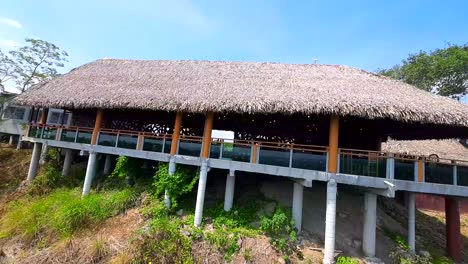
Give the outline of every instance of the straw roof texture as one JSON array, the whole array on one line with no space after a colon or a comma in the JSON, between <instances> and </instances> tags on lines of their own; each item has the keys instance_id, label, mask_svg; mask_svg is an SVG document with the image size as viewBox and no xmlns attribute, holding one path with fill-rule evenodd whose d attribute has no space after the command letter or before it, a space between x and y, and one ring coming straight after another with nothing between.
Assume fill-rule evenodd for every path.
<instances>
[{"instance_id":1,"label":"straw roof texture","mask_svg":"<svg viewBox=\"0 0 468 264\"><path fill-rule=\"evenodd\" d=\"M434 154L441 158L455 160L464 160L468 161L468 148L462 145L458 140L454 139L446 139L442 140L404 140L400 141L396 140L390 140L382 144L382 151L387 152L409 155L424 156L428 156Z\"/></svg>"},{"instance_id":2,"label":"straw roof texture","mask_svg":"<svg viewBox=\"0 0 468 264\"><path fill-rule=\"evenodd\" d=\"M264 63L246 62L202 61L183 61L102 59L86 64L48 82L40 84L16 98L17 103L34 106L76 108L118 108L147 109L171 111L200 112L212 111L217 112L266 113L282 113L329 114L350 115L367 118L388 118L401 121L444 124L468 127L468 106L451 99L434 95L398 81L358 69L345 66L332 65Z\"/></svg>"}]
</instances>

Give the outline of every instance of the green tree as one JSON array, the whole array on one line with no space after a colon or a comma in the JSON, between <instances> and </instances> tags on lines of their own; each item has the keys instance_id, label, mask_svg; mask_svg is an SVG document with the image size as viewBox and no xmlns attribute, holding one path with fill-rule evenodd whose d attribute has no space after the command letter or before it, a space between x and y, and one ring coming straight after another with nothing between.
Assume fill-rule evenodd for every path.
<instances>
[{"instance_id":1,"label":"green tree","mask_svg":"<svg viewBox=\"0 0 468 264\"><path fill-rule=\"evenodd\" d=\"M437 49L429 52L421 51L416 54L411 54L399 64L389 69L379 70L379 73L405 82L414 85L419 88L428 91L441 95L458 99L468 93L468 43L463 45L450 45L444 49Z\"/></svg>"},{"instance_id":2,"label":"green tree","mask_svg":"<svg viewBox=\"0 0 468 264\"><path fill-rule=\"evenodd\" d=\"M3 92L5 87L4 86L5 82L13 78L15 67L15 65L13 61L8 55L4 53L0 50L0 92Z\"/></svg>"},{"instance_id":3,"label":"green tree","mask_svg":"<svg viewBox=\"0 0 468 264\"><path fill-rule=\"evenodd\" d=\"M26 39L26 45L15 50L10 51L7 57L3 52L0 55L0 76L3 84L6 78L13 80L16 84L18 89L21 93L27 90L33 85L43 81L48 80L58 75L57 68L64 67L64 62L66 62L68 54L52 43L43 40L35 39Z\"/></svg>"}]
</instances>

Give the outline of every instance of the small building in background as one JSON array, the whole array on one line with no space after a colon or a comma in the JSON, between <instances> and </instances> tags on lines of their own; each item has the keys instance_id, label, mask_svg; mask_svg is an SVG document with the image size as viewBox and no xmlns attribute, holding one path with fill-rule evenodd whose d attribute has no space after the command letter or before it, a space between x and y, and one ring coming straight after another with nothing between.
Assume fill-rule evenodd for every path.
<instances>
[{"instance_id":1,"label":"small building in background","mask_svg":"<svg viewBox=\"0 0 468 264\"><path fill-rule=\"evenodd\" d=\"M389 140L386 142L382 143L382 151L386 152L399 153L404 155L425 156L429 159L435 159L440 161L443 158L453 160L468 160L468 147L466 144L466 139L445 139L441 140ZM416 194L416 205L418 209L431 210L443 212L445 209L445 199L441 196L425 194ZM460 212L464 213L468 213L468 201L460 201Z\"/></svg>"}]
</instances>

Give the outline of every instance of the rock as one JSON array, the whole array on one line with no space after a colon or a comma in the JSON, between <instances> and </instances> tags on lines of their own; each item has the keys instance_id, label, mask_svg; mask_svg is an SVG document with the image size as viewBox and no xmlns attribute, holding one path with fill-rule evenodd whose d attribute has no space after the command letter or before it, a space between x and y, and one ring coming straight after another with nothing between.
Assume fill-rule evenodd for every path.
<instances>
[{"instance_id":1,"label":"rock","mask_svg":"<svg viewBox=\"0 0 468 264\"><path fill-rule=\"evenodd\" d=\"M181 216L182 216L184 211L182 210L184 209L181 209L177 211L176 214L176 215Z\"/></svg>"},{"instance_id":2,"label":"rock","mask_svg":"<svg viewBox=\"0 0 468 264\"><path fill-rule=\"evenodd\" d=\"M419 252L419 255L426 258L430 258L431 256L431 255L428 251L422 250Z\"/></svg>"},{"instance_id":3,"label":"rock","mask_svg":"<svg viewBox=\"0 0 468 264\"><path fill-rule=\"evenodd\" d=\"M263 213L268 216L272 216L275 211L276 207L276 202L270 202L266 204L263 209Z\"/></svg>"},{"instance_id":4,"label":"rock","mask_svg":"<svg viewBox=\"0 0 468 264\"><path fill-rule=\"evenodd\" d=\"M378 258L374 257L368 257L364 259L364 263L369 264L386 264L383 261Z\"/></svg>"},{"instance_id":5,"label":"rock","mask_svg":"<svg viewBox=\"0 0 468 264\"><path fill-rule=\"evenodd\" d=\"M191 233L187 230L181 230L181 234L187 237L190 237L191 235Z\"/></svg>"},{"instance_id":6,"label":"rock","mask_svg":"<svg viewBox=\"0 0 468 264\"><path fill-rule=\"evenodd\" d=\"M339 212L341 213L338 213L338 216L342 218L346 218L347 216L347 214L343 213Z\"/></svg>"},{"instance_id":7,"label":"rock","mask_svg":"<svg viewBox=\"0 0 468 264\"><path fill-rule=\"evenodd\" d=\"M280 264L286 264L286 262L283 257L279 257L277 262Z\"/></svg>"},{"instance_id":8,"label":"rock","mask_svg":"<svg viewBox=\"0 0 468 264\"><path fill-rule=\"evenodd\" d=\"M355 249L361 248L362 244L362 241L358 239L354 239L352 240L353 248L357 248Z\"/></svg>"},{"instance_id":9,"label":"rock","mask_svg":"<svg viewBox=\"0 0 468 264\"><path fill-rule=\"evenodd\" d=\"M212 223L212 219L210 217L206 217L205 220L205 224L211 224Z\"/></svg>"},{"instance_id":10,"label":"rock","mask_svg":"<svg viewBox=\"0 0 468 264\"><path fill-rule=\"evenodd\" d=\"M241 248L243 240L241 239L243 238L238 238L237 243L238 247Z\"/></svg>"},{"instance_id":11,"label":"rock","mask_svg":"<svg viewBox=\"0 0 468 264\"><path fill-rule=\"evenodd\" d=\"M252 222L248 225L250 226L257 229L260 227L261 223L260 221L256 221Z\"/></svg>"}]
</instances>

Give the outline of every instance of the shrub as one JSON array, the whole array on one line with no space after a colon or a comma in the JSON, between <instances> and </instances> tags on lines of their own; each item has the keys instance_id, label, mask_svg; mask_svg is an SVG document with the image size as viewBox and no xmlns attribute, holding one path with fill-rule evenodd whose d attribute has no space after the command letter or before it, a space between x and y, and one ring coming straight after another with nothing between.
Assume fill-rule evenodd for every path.
<instances>
[{"instance_id":1,"label":"shrub","mask_svg":"<svg viewBox=\"0 0 468 264\"><path fill-rule=\"evenodd\" d=\"M61 175L61 171L57 163L53 162L47 162L41 169L39 173L31 183L28 187L27 192L30 195L37 196L41 196L47 194L51 192L55 189L62 187L74 187L80 184L80 180L78 177L66 176L66 177ZM73 169L73 174L76 175L80 173L77 169Z\"/></svg>"},{"instance_id":2,"label":"shrub","mask_svg":"<svg viewBox=\"0 0 468 264\"><path fill-rule=\"evenodd\" d=\"M28 240L32 240L44 235L59 236L69 236L77 230L81 228L102 223L106 219L132 206L135 202L137 197L133 191L129 189L118 191L110 191L105 193L91 194L81 199L81 192L77 189L70 190L64 189L59 189L51 192L48 196L37 198L26 198L10 203L4 215L0 221L0 237L19 235Z\"/></svg>"},{"instance_id":3,"label":"shrub","mask_svg":"<svg viewBox=\"0 0 468 264\"><path fill-rule=\"evenodd\" d=\"M358 264L360 263L358 259L345 256L341 256L337 258L336 264Z\"/></svg>"},{"instance_id":4,"label":"shrub","mask_svg":"<svg viewBox=\"0 0 468 264\"><path fill-rule=\"evenodd\" d=\"M142 238L134 242L134 246L138 249L133 262L137 263L193 263L193 259L191 253L191 247L192 245L190 239L181 234L179 229L180 227L180 222L178 219L167 217L163 217L157 218L151 221L149 232L142 235Z\"/></svg>"},{"instance_id":5,"label":"shrub","mask_svg":"<svg viewBox=\"0 0 468 264\"><path fill-rule=\"evenodd\" d=\"M198 179L197 173L195 169L191 167L182 165L178 165L177 169L174 175L169 175L169 168L168 164L164 163L160 163L154 177L153 187L155 187L156 191L156 195L160 196L164 194L167 189L169 193L171 198L171 204L172 208L178 208L178 199L183 195L188 193L192 191Z\"/></svg>"},{"instance_id":6,"label":"shrub","mask_svg":"<svg viewBox=\"0 0 468 264\"><path fill-rule=\"evenodd\" d=\"M266 232L270 237L270 242L272 246L287 256L293 253L295 250L294 244L297 240L297 235L296 231L294 227L294 222L288 214L281 208L277 208L275 212L271 217L267 217L263 216L261 222L260 229Z\"/></svg>"}]
</instances>

